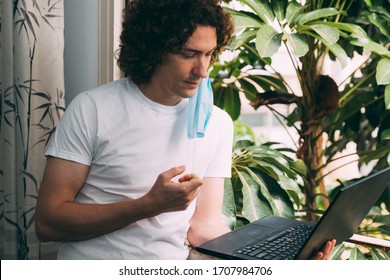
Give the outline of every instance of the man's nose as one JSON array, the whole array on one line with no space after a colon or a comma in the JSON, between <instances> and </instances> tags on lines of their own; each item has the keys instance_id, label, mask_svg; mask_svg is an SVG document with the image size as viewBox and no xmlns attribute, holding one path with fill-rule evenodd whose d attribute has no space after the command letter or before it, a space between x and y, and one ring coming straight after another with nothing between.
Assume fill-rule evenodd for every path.
<instances>
[{"instance_id":1,"label":"man's nose","mask_svg":"<svg viewBox=\"0 0 390 280\"><path fill-rule=\"evenodd\" d=\"M208 69L210 62L210 58L208 57L200 57L197 61L195 67L194 65L193 74L194 74L202 78L206 78L208 75Z\"/></svg>"}]
</instances>

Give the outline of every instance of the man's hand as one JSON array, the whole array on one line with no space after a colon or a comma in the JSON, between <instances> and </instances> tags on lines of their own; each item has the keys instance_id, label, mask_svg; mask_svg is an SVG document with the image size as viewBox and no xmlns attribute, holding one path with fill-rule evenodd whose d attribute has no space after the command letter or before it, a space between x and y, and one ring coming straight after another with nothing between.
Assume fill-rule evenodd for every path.
<instances>
[{"instance_id":1,"label":"man's hand","mask_svg":"<svg viewBox=\"0 0 390 280\"><path fill-rule=\"evenodd\" d=\"M178 166L170 169L160 174L150 191L145 195L152 200L157 212L161 213L185 210L197 195L199 191L199 188L202 184L202 180L195 174L186 174L179 178L177 183L172 181L174 177L178 176L184 172L185 168L184 166Z\"/></svg>"},{"instance_id":2,"label":"man's hand","mask_svg":"<svg viewBox=\"0 0 390 280\"><path fill-rule=\"evenodd\" d=\"M313 258L313 260L327 260L329 257L336 243L336 240L333 239L333 240L327 242L319 253L318 251Z\"/></svg>"}]
</instances>

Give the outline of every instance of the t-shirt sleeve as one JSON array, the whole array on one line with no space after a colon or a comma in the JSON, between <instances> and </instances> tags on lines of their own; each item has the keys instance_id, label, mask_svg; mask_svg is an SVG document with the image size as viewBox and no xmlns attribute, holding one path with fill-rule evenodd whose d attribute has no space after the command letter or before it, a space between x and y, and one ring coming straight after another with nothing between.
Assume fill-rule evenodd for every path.
<instances>
[{"instance_id":1,"label":"t-shirt sleeve","mask_svg":"<svg viewBox=\"0 0 390 280\"><path fill-rule=\"evenodd\" d=\"M73 161L90 166L93 158L93 149L96 137L98 121L96 111L96 107L92 99L87 94L81 93L69 104L54 134L53 138L45 155Z\"/></svg>"}]
</instances>

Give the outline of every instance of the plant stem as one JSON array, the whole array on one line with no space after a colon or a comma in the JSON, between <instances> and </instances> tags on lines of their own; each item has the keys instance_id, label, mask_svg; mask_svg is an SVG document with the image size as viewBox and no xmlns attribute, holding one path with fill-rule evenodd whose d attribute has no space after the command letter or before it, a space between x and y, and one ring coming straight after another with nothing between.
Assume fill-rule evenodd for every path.
<instances>
[{"instance_id":1,"label":"plant stem","mask_svg":"<svg viewBox=\"0 0 390 280\"><path fill-rule=\"evenodd\" d=\"M346 166L355 162L359 161L359 159L354 160L352 161L339 166L333 169L327 173L322 175L322 176L317 179L317 180L321 180L323 179L330 174L337 170Z\"/></svg>"},{"instance_id":2,"label":"plant stem","mask_svg":"<svg viewBox=\"0 0 390 280\"><path fill-rule=\"evenodd\" d=\"M340 98L339 103L340 107L342 107L346 101L347 98L358 88L368 80L376 74L376 72L371 72L355 85L346 93L341 97Z\"/></svg>"},{"instance_id":3,"label":"plant stem","mask_svg":"<svg viewBox=\"0 0 390 280\"><path fill-rule=\"evenodd\" d=\"M318 170L323 169L328 165L333 162L335 162L341 159L345 159L344 158L357 155L357 153L355 152L353 153L347 154L336 158L332 158L327 161L326 163L319 167L318 166Z\"/></svg>"},{"instance_id":4,"label":"plant stem","mask_svg":"<svg viewBox=\"0 0 390 280\"><path fill-rule=\"evenodd\" d=\"M271 68L273 72L282 82L287 87L290 92L293 92L292 88L290 86L286 81L280 72L279 72L270 64L268 64L268 63L265 59L260 56L259 56L258 52L251 47L246 43L242 44L251 52L257 56L261 61Z\"/></svg>"},{"instance_id":5,"label":"plant stem","mask_svg":"<svg viewBox=\"0 0 390 280\"><path fill-rule=\"evenodd\" d=\"M286 117L282 115L282 114L271 107L272 106L266 105L267 108L272 112L274 116L283 127L287 133L289 137L292 141L296 148L298 148L298 146L296 142L290 132L289 132L287 127L285 123L284 123L280 120L279 116L282 116L285 120L286 118ZM293 126L296 130L296 131L300 131L299 130L294 123Z\"/></svg>"}]
</instances>

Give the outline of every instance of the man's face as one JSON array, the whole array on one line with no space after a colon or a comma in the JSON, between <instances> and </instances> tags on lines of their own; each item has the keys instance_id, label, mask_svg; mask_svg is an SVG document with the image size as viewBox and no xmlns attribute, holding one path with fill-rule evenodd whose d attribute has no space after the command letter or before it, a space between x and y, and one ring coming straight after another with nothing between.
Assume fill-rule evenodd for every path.
<instances>
[{"instance_id":1,"label":"man's face","mask_svg":"<svg viewBox=\"0 0 390 280\"><path fill-rule=\"evenodd\" d=\"M193 96L202 78L208 77L208 69L212 55L216 47L217 41L216 28L209 26L198 26L183 48L177 52L168 54L161 65L158 66L148 85L140 86L145 95L154 101L166 105L172 105L176 104L183 98L187 98Z\"/></svg>"}]
</instances>

